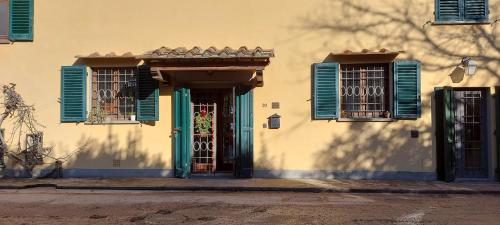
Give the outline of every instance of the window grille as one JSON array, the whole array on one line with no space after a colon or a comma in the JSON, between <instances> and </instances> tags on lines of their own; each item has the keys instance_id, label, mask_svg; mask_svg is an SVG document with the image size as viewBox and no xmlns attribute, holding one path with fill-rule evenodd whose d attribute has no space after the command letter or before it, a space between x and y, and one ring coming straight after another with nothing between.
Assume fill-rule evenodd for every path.
<instances>
[{"instance_id":1,"label":"window grille","mask_svg":"<svg viewBox=\"0 0 500 225\"><path fill-rule=\"evenodd\" d=\"M92 109L95 112L104 113L107 120L130 120L130 116L136 114L136 68L98 68L93 69L92 82Z\"/></svg>"},{"instance_id":2,"label":"window grille","mask_svg":"<svg viewBox=\"0 0 500 225\"><path fill-rule=\"evenodd\" d=\"M199 92L192 95L192 124L194 124L193 130L192 157L192 167L191 171L194 173L200 173L215 172L216 168L217 130L217 108L216 100L217 96L212 93L206 92ZM211 120L206 130L201 130L197 125L197 118L201 117L210 117Z\"/></svg>"},{"instance_id":3,"label":"window grille","mask_svg":"<svg viewBox=\"0 0 500 225\"><path fill-rule=\"evenodd\" d=\"M351 64L347 65L341 65L341 117L346 118L386 118L390 117L389 81L388 64L368 64L364 65Z\"/></svg>"},{"instance_id":4,"label":"window grille","mask_svg":"<svg viewBox=\"0 0 500 225\"><path fill-rule=\"evenodd\" d=\"M455 140L455 147L458 151L455 151L456 157L459 161L463 161L465 169L482 169L482 136L481 132L483 116L482 110L483 106L482 105L483 99L482 92L474 90L468 91L454 91L455 97L455 124L454 128Z\"/></svg>"}]
</instances>

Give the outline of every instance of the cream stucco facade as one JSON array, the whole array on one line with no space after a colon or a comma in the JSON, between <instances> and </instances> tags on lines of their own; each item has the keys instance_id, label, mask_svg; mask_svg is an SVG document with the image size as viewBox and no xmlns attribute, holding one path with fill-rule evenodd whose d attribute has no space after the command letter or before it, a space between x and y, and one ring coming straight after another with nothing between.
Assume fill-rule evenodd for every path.
<instances>
[{"instance_id":1,"label":"cream stucco facade","mask_svg":"<svg viewBox=\"0 0 500 225\"><path fill-rule=\"evenodd\" d=\"M436 179L436 146L433 111L433 93L435 87L489 87L494 95L494 86L499 85L499 24L438 26L426 22L434 20L434 0L400 1L349 1L352 5L337 1L313 0L291 0L287 1L267 0L241 1L222 0L196 1L151 0L145 1L121 0L35 0L34 15L34 37L32 42L14 42L10 44L0 44L0 84L14 83L27 102L35 105L38 121L45 126L43 130L45 145L54 146L53 155L57 157L72 154L84 141L90 141L86 148L69 157L63 166L67 176L127 175L132 176L173 176L172 119L172 86L160 85L159 120L154 124L114 124L94 125L60 122L60 67L77 63L74 55L83 55L98 51L102 53L113 52L120 54L127 52L138 54L164 46L171 47L214 46L219 47L260 46L274 49L276 55L264 71L264 86L254 88L254 176L299 177L332 177L336 174L354 177ZM388 122L343 122L311 119L311 65L325 60L331 52L371 50L377 51L382 48L401 52L397 59L414 59L422 62L421 83L422 114L419 119ZM493 179L496 166L495 121L494 99L489 97L489 135L491 143L488 150L489 177ZM479 65L477 73L473 76L452 73L464 56L474 56ZM269 129L262 127L274 112L281 116L281 129ZM490 0L490 19L499 18L500 0ZM109 60L94 63L110 66L137 63ZM271 102L280 102L280 109L272 109ZM420 132L417 139L410 136L411 130ZM121 160L120 166L113 166L113 160Z\"/></svg>"}]
</instances>

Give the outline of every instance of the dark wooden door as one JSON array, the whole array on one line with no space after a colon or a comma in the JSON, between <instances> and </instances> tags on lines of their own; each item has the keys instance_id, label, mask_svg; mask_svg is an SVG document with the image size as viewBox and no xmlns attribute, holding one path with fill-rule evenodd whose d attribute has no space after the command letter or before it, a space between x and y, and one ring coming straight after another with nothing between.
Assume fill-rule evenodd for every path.
<instances>
[{"instance_id":1,"label":"dark wooden door","mask_svg":"<svg viewBox=\"0 0 500 225\"><path fill-rule=\"evenodd\" d=\"M500 132L500 86L496 86L495 89L495 109L496 129L496 133L495 131L496 139L496 153L497 157L496 170L495 169L497 181L500 181Z\"/></svg>"},{"instance_id":2,"label":"dark wooden door","mask_svg":"<svg viewBox=\"0 0 500 225\"><path fill-rule=\"evenodd\" d=\"M234 168L235 146L234 141L235 137L234 126L235 115L234 98L234 94L233 89L224 89L219 92L218 97L218 110L217 108L218 116L218 120L217 129L219 130L217 140L217 172L233 172Z\"/></svg>"},{"instance_id":3,"label":"dark wooden door","mask_svg":"<svg viewBox=\"0 0 500 225\"><path fill-rule=\"evenodd\" d=\"M455 170L456 178L488 178L488 154L487 126L487 114L486 99L487 91L479 89L458 89L453 91L454 109L454 122L453 126L454 132L454 138Z\"/></svg>"}]
</instances>

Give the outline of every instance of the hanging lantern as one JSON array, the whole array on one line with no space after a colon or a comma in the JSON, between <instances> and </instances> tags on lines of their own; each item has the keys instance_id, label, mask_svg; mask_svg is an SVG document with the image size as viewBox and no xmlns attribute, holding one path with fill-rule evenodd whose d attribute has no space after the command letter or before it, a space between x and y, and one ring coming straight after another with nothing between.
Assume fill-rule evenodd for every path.
<instances>
[{"instance_id":1,"label":"hanging lantern","mask_svg":"<svg viewBox=\"0 0 500 225\"><path fill-rule=\"evenodd\" d=\"M464 57L461 63L464 68L465 68L467 75L471 76L475 74L477 69L477 63L470 57Z\"/></svg>"}]
</instances>

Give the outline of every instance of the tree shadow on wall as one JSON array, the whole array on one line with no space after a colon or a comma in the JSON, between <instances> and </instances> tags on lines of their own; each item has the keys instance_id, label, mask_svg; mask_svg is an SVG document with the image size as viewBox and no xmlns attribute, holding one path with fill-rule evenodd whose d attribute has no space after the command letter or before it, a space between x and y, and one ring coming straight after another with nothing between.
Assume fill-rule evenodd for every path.
<instances>
[{"instance_id":1,"label":"tree shadow on wall","mask_svg":"<svg viewBox=\"0 0 500 225\"><path fill-rule=\"evenodd\" d=\"M354 178L378 178L374 171L427 171L432 168L434 155L431 147L432 139L431 130L426 130L426 126L421 122L417 122L417 125L409 125L402 121L396 122L377 122L373 123L361 122L349 122L341 125L348 132L332 134L329 142L314 154L314 167L322 173L319 177L332 177L331 171L348 172L356 172L363 171L368 173L356 175L356 173L348 174L345 177ZM412 132L418 132L417 137L411 137ZM341 178L345 175L339 174L333 175ZM400 179L407 179L404 176Z\"/></svg>"},{"instance_id":2,"label":"tree shadow on wall","mask_svg":"<svg viewBox=\"0 0 500 225\"><path fill-rule=\"evenodd\" d=\"M124 138L118 138L118 134L113 132L113 126L109 126L107 135L101 139L93 138L88 138L82 137L79 145L82 146L78 151L68 157L68 161L64 163L63 167L70 171L73 169L91 169L87 172L93 174L70 174L70 176L93 176L91 177L107 176L104 174L99 174L99 170L108 169L153 169L142 175L159 177L170 175L163 172L160 168L165 168L165 162L162 161L161 154L149 154L148 149L142 148L142 133L138 127L133 131L129 131L126 136L126 143L119 143ZM118 172L112 176L125 176ZM128 176L134 176L134 174L128 174Z\"/></svg>"},{"instance_id":3,"label":"tree shadow on wall","mask_svg":"<svg viewBox=\"0 0 500 225\"><path fill-rule=\"evenodd\" d=\"M408 58L422 61L422 71L441 72L443 75L433 81L440 82L450 78L444 75L455 75L453 82L459 82L456 76L459 71L455 70L463 57L467 56L478 62L478 70L484 71L498 82L500 81L500 48L498 22L485 25L432 26L434 6L434 1L412 0L393 1L374 4L365 0L337 0L329 2L313 13L300 19L298 30L312 33L319 38L323 39L326 47L337 44L335 37L340 34L348 35L349 39L342 45L355 51L368 47L378 49L403 50ZM500 10L500 1L495 1L494 3L490 2L490 18L493 20L500 15L494 14ZM342 51L347 49L338 49Z\"/></svg>"},{"instance_id":4,"label":"tree shadow on wall","mask_svg":"<svg viewBox=\"0 0 500 225\"><path fill-rule=\"evenodd\" d=\"M366 48L377 49L388 49L396 51L404 51L404 58L421 60L422 64L422 76L424 82L437 84L450 81L467 87L472 79L463 80L464 70L458 66L463 57L470 57L478 63L478 72L492 79L474 79L474 86L491 86L492 82L500 83L500 43L497 38L499 34L498 28L499 24L454 26L434 26L430 24L433 19L434 1L408 0L384 2L372 2L357 0L339 0L330 2L313 13L300 19L298 29L307 32L320 39L324 39L324 48L343 46L347 49L337 49L338 53L345 50L359 51ZM315 168L324 172L323 177L331 177L330 171L352 171L365 169L369 171L429 171L436 167L435 146L431 143L435 142L435 116L432 112L433 92L427 89L422 91L422 118L415 121L399 120L395 122L349 122L331 124L347 132L335 132L331 134L325 146L319 147L319 151L315 154ZM495 14L500 8L500 0L490 4L490 18L495 21ZM411 137L411 131L418 131L418 137ZM424 77L429 74L443 74L435 77ZM350 37L343 43L338 43L343 37Z\"/></svg>"}]
</instances>

